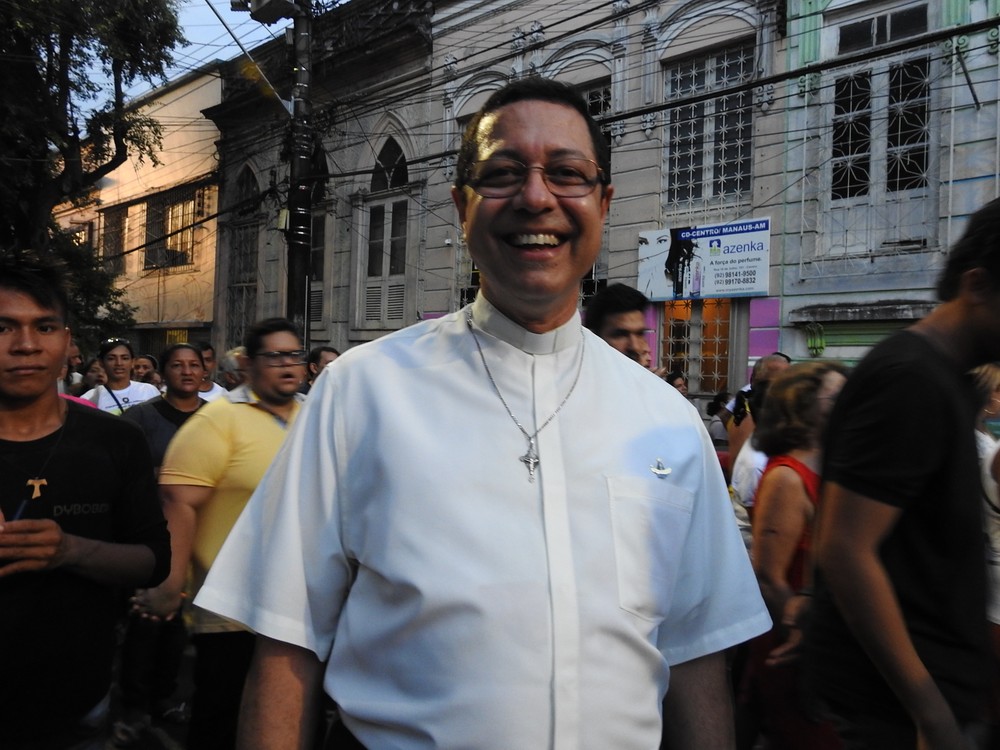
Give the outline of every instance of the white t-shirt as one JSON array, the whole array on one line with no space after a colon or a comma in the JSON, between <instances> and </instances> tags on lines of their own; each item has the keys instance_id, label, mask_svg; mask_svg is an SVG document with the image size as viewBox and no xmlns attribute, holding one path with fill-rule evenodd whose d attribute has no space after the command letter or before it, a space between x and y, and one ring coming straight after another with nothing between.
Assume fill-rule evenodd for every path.
<instances>
[{"instance_id":1,"label":"white t-shirt","mask_svg":"<svg viewBox=\"0 0 1000 750\"><path fill-rule=\"evenodd\" d=\"M160 395L159 391L154 385L131 380L126 388L113 391L103 384L84 393L82 398L96 404L99 409L115 414L119 414L131 407Z\"/></svg>"},{"instance_id":2,"label":"white t-shirt","mask_svg":"<svg viewBox=\"0 0 1000 750\"><path fill-rule=\"evenodd\" d=\"M731 487L734 499L745 507L752 507L754 503L756 490L768 460L766 454L753 448L751 439L747 439L741 448L733 463L731 471Z\"/></svg>"},{"instance_id":3,"label":"white t-shirt","mask_svg":"<svg viewBox=\"0 0 1000 750\"><path fill-rule=\"evenodd\" d=\"M463 311L419 324L347 352L321 373L287 441L228 538L195 603L248 625L256 632L311 649L327 662L324 684L351 730L366 747L422 748L648 750L660 742L660 703L668 684L669 667L738 644L771 627L733 517L715 451L696 410L676 390L580 327L579 316L553 332L532 335L502 316L481 297L474 303L478 335L498 387L517 418L532 431L556 410L572 386L580 356L585 357L577 388L536 439L540 462L534 483L521 460L528 442L511 420L488 379Z\"/></svg>"},{"instance_id":4,"label":"white t-shirt","mask_svg":"<svg viewBox=\"0 0 1000 750\"><path fill-rule=\"evenodd\" d=\"M210 402L222 397L226 396L227 392L223 387L213 382L211 388L207 391L199 392L199 397L205 401Z\"/></svg>"}]
</instances>

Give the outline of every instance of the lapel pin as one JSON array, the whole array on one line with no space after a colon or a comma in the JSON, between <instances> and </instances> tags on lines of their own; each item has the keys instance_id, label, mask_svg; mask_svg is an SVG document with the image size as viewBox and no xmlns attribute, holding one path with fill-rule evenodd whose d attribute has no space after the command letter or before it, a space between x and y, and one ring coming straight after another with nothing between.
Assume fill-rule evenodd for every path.
<instances>
[{"instance_id":1,"label":"lapel pin","mask_svg":"<svg viewBox=\"0 0 1000 750\"><path fill-rule=\"evenodd\" d=\"M656 462L655 466L650 466L650 469L654 475L662 479L672 473L672 469L664 466L662 459L658 458Z\"/></svg>"}]
</instances>

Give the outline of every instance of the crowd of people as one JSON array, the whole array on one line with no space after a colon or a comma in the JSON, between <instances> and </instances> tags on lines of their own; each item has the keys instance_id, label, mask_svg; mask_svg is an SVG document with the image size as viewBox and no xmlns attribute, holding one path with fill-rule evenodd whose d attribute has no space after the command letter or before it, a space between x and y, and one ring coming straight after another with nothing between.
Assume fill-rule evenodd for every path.
<instances>
[{"instance_id":1,"label":"crowd of people","mask_svg":"<svg viewBox=\"0 0 1000 750\"><path fill-rule=\"evenodd\" d=\"M613 191L607 140L572 87L528 77L495 92L466 127L455 170L454 204L482 285L474 303L340 354L329 346L307 352L293 324L278 317L255 322L242 345L218 358L206 342L175 343L153 357L114 337L86 360L67 328L70 305L60 270L28 255L0 255L0 637L7 646L0 689L0 749L83 750L140 746L155 722L184 721L189 750L444 749L661 750L846 749L985 750L1000 743L1000 628L997 563L1000 558L1000 450L985 426L1000 404L1000 264L1000 200L978 211L948 257L931 314L881 343L851 371L835 361L792 362L780 352L761 358L736 398L719 392L705 417L690 403L685 374L655 369L646 337L648 299L622 285L611 285L579 313L579 283L598 255ZM178 691L178 671L189 640L196 652L190 713ZM719 462L725 444L733 470Z\"/></svg>"}]
</instances>

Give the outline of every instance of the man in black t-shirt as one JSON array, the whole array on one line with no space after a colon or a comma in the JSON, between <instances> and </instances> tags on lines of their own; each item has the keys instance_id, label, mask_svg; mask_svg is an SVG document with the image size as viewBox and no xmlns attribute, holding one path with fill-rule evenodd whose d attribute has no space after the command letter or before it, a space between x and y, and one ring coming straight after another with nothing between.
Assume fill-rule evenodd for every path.
<instances>
[{"instance_id":1,"label":"man in black t-shirt","mask_svg":"<svg viewBox=\"0 0 1000 750\"><path fill-rule=\"evenodd\" d=\"M169 537L157 498L149 451L137 428L120 419L60 398L55 383L64 363L70 334L66 326L67 300L57 270L25 257L0 256L0 607L0 643L4 644L3 667L0 671L0 746L6 750L60 750L71 747L98 747L110 683L115 621L123 610L125 588L156 585L169 570Z\"/></svg>"},{"instance_id":2,"label":"man in black t-shirt","mask_svg":"<svg viewBox=\"0 0 1000 750\"><path fill-rule=\"evenodd\" d=\"M847 748L918 748L968 748L964 736L982 717L988 687L985 567L974 423L978 405L967 371L979 364L1000 359L1000 201L995 200L976 213L949 257L937 289L941 302L926 318L878 345L859 365L838 398L828 423L823 470L824 483L814 549L817 571L805 647L806 665L818 693L835 717Z\"/></svg>"}]
</instances>

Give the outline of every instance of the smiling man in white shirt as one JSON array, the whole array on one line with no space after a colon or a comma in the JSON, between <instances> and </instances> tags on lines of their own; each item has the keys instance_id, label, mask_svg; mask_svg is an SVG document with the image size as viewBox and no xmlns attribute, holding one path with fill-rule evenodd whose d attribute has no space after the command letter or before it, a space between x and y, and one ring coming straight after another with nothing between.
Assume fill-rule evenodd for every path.
<instances>
[{"instance_id":1,"label":"smiling man in white shirt","mask_svg":"<svg viewBox=\"0 0 1000 750\"><path fill-rule=\"evenodd\" d=\"M460 154L453 198L483 286L473 305L348 351L322 373L287 443L228 540L197 603L250 626L261 635L243 701L241 748L306 748L318 709L320 683L341 709L347 747L650 750L660 743L662 697L668 747L726 748L733 744L723 650L771 627L728 505L725 483L698 413L674 389L582 328L577 307L580 279L595 262L612 193L607 146L579 96L569 86L528 78L495 93L469 125Z\"/></svg>"}]
</instances>

